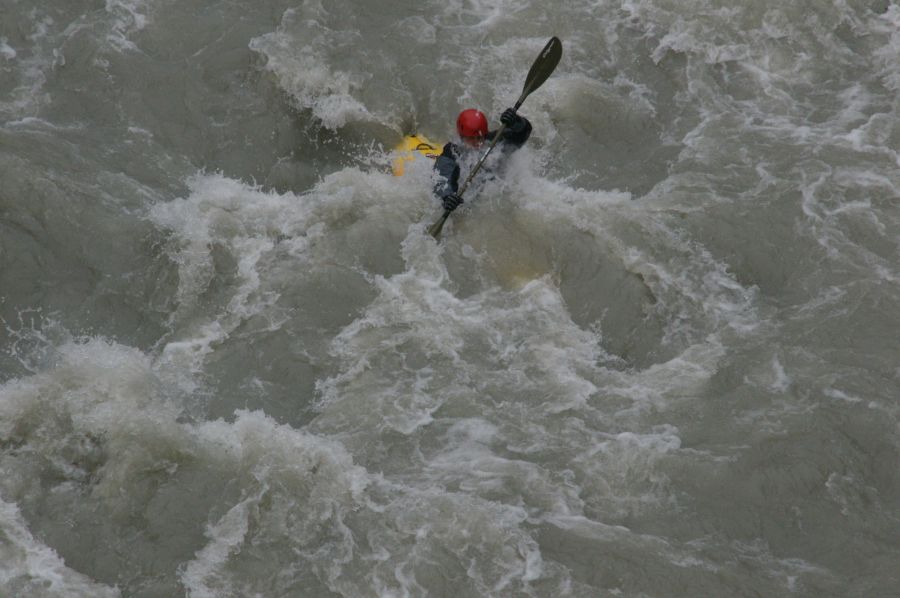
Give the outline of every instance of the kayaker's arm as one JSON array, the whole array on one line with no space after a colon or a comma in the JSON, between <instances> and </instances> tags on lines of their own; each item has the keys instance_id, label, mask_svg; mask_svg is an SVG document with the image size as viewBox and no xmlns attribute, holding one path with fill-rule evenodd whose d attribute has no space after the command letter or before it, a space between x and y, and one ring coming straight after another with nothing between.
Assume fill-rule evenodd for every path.
<instances>
[{"instance_id":1,"label":"kayaker's arm","mask_svg":"<svg viewBox=\"0 0 900 598\"><path fill-rule=\"evenodd\" d=\"M503 130L501 142L505 144L511 145L517 148L522 146L529 139L532 129L532 124L525 118L518 114L511 108L508 108L501 116L501 120L506 126ZM496 130L488 133L487 139L492 141L496 135Z\"/></svg>"},{"instance_id":2,"label":"kayaker's arm","mask_svg":"<svg viewBox=\"0 0 900 598\"><path fill-rule=\"evenodd\" d=\"M448 195L456 193L459 185L460 168L453 147L452 143L447 143L444 147L442 154L438 156L433 167L436 173L436 181L433 189L436 196L442 199Z\"/></svg>"}]
</instances>

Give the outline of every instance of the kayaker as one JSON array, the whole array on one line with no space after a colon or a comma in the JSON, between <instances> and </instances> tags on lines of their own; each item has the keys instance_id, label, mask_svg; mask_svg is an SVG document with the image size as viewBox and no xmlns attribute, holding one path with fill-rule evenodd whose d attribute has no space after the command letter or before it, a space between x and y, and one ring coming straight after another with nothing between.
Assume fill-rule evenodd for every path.
<instances>
[{"instance_id":1,"label":"kayaker","mask_svg":"<svg viewBox=\"0 0 900 598\"><path fill-rule=\"evenodd\" d=\"M487 119L483 112L471 108L462 111L458 116L456 125L461 144L449 142L444 146L442 153L435 161L434 168L437 174L437 181L434 187L434 193L440 199L445 210L454 211L464 200L457 194L460 174L460 161L466 162L470 158L477 159L478 149L487 141L492 143L498 131L489 131ZM508 108L500 115L500 121L505 125L497 149L504 153L520 148L529 138L532 128L531 123L512 108Z\"/></svg>"}]
</instances>

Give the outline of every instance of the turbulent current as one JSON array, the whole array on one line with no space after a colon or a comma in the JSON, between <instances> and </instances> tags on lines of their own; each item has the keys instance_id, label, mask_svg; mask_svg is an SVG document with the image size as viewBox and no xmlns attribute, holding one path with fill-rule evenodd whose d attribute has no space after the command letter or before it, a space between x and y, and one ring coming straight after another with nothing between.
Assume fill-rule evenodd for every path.
<instances>
[{"instance_id":1,"label":"turbulent current","mask_svg":"<svg viewBox=\"0 0 900 598\"><path fill-rule=\"evenodd\" d=\"M900 584L900 4L880 0L0 0L0 595L13 597L638 596L899 596ZM425 231L440 214L428 158L417 159L401 178L391 175L392 148L408 132L450 140L458 111L478 106L492 122L517 99L532 61L554 34L563 41L563 61L521 108L535 132L451 217L438 244Z\"/></svg>"}]
</instances>

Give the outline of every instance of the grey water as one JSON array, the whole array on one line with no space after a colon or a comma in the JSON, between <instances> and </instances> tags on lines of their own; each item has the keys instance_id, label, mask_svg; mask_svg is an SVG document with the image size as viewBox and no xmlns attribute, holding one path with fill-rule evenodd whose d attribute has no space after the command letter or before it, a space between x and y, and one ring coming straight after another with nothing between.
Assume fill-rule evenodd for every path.
<instances>
[{"instance_id":1,"label":"grey water","mask_svg":"<svg viewBox=\"0 0 900 598\"><path fill-rule=\"evenodd\" d=\"M886 0L565 0L227 0L0 0L0 595L32 597L465 596L900 596L900 6ZM424 231L440 214L426 157L392 176L393 149L405 133L448 141L459 110L479 106L493 123L515 101L534 58L553 34L563 40L563 61L520 110L535 126L532 138L451 217L438 244Z\"/></svg>"}]
</instances>

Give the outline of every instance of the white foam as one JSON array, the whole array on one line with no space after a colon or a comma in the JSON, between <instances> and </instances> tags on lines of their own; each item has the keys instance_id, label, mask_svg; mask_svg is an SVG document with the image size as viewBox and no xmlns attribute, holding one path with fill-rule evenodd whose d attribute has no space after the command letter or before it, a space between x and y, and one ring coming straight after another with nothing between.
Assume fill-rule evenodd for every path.
<instances>
[{"instance_id":1,"label":"white foam","mask_svg":"<svg viewBox=\"0 0 900 598\"><path fill-rule=\"evenodd\" d=\"M623 261L626 269L639 275L657 301L654 310L665 314L666 328L663 342L674 347L686 348L697 343L706 342L709 334L750 334L765 324L756 305L758 289L739 284L727 263L717 259L704 247L685 238L663 213L671 208L670 194L662 187L635 203L627 192L574 189L564 181L554 181L540 174L524 149L509 163L508 178L514 181L512 199L526 210L535 212L543 225L557 218L563 225L579 229L592 235L607 253ZM642 242L635 245L633 237L626 240L621 229L641 230ZM720 341L710 338L712 345Z\"/></svg>"},{"instance_id":2,"label":"white foam","mask_svg":"<svg viewBox=\"0 0 900 598\"><path fill-rule=\"evenodd\" d=\"M710 542L715 558L609 523L633 519L650 529L671 512L703 515L673 487L672 472L700 457L725 467L727 458L682 447L682 430L658 423L697 412L695 403L731 380L712 376L764 332L767 297L729 270L723 247L704 247L703 232L672 221L735 202L701 174L734 135L750 132L827 163L830 149L862 151L874 158L863 169L835 168L819 183L814 162L801 164L815 190L804 198L807 217L841 257L848 249L837 234L850 218L885 236L897 229L878 204L896 195L896 181L876 160L897 159L891 144L892 113L870 114L883 99L868 85L846 85L824 122L814 122L792 87L816 81L803 38L794 47L790 8L762 7L761 34L741 32L757 7L717 9L707 2L673 3L630 0L610 20L623 25L574 30L559 72L528 101L537 137L509 163L509 183L487 185L485 203L501 195L527 234L586 238L577 249L593 249L641 278L657 300L645 315L668 323L658 363L638 369L604 354L602 328L575 325L558 279L541 273L509 289L482 273L488 258L464 228L483 214L475 200L455 216L443 245L435 244L421 229L434 207L427 192L428 163L401 179L351 168L324 178L308 194L272 193L221 175L197 175L184 198L152 207L148 218L169 236L166 251L180 274L171 331L152 355L102 339L59 343L57 365L1 387L0 437L15 440L73 484L97 481L98 512L141 513L141 489L154 482L146 473L189 462L230 480L228 491L208 510L210 522L179 577L192 596L286 593L299 586L312 593L419 595L434 591L433 570L455 580L461 595L551 594L550 586L573 587L565 556L542 556L536 526L548 523L598 545L636 542L652 567L662 554L673 566L721 573L717 579L742 580L748 568L784 574L784 589L802 589L803 564L776 560L765 547L735 548L727 540ZM361 273L374 297L316 358L326 361L315 418L301 432L256 412L240 412L230 421L192 423L180 418L186 400L200 392L210 354L251 321L268 334L294 315L278 305L279 277L328 264ZM672 125L685 147L669 178L640 202L624 192L577 189L542 172L542 146L560 150L551 102L618 95L650 118L666 119L668 85L645 84L629 61L610 62L596 50L617 45L612 34L644 36L663 76L671 74L672 52L686 55L688 83L674 102L697 103L702 122L689 134ZM324 20L331 4L311 1L286 14L278 31L251 42L283 90L327 127L399 119L402 108L381 116L363 99L367 72L340 66L333 48L358 48L353 29ZM440 48L451 35L481 44L445 59L471 63L452 72L494 83L461 92L480 99L504 97L544 39L504 39L504 28L520 11L559 23L568 22L538 3L455 0L441 4L443 19L408 18L396 31ZM805 370L794 355L775 352L752 362L747 379L765 394L789 392ZM359 265L370 245L349 242L374 230L402 234L410 222L402 247L403 264L380 276ZM109 0L103 18L112 23L111 43L133 51L151 3ZM744 167L761 181L741 199L782 192L787 182L777 157L759 164L751 152ZM793 311L805 317L833 315L849 291L826 282L819 297ZM789 431L791 416L809 405L762 409L760 433ZM84 463L76 438L94 434L111 448L97 467ZM37 477L22 459L21 472L0 482L6 490L20 490ZM743 76L749 81L747 102L735 102L720 90ZM853 403L861 400L829 378L822 396ZM889 43L877 68L891 87L895 54ZM0 47L8 68L17 68L27 52ZM834 39L831 5L814 15L825 20L823 40ZM894 8L878 20L888 41L897 22ZM871 271L890 280L897 268L886 259ZM452 88L436 90L427 105L454 100ZM589 125L599 114L586 109L575 115ZM828 480L840 495L853 480ZM549 240L548 260L560 260L556 241ZM787 64L778 50L800 48ZM509 243L510 253L530 251L526 244ZM839 192L849 188L865 192L848 199ZM42 124L26 117L15 126ZM618 72L611 85L597 81ZM693 159L699 167L680 176Z\"/></svg>"},{"instance_id":3,"label":"white foam","mask_svg":"<svg viewBox=\"0 0 900 598\"><path fill-rule=\"evenodd\" d=\"M217 596L240 584L231 571L231 564L244 558L242 552L247 544L278 540L281 534L292 533L297 536L287 538L289 543L312 551L308 558L314 559L316 547L312 544L319 528L323 525L348 532L341 521L341 511L360 501L369 480L364 471L354 465L349 455L337 444L276 423L260 412L239 411L233 424L220 421L204 423L194 428L196 440L208 459L223 462L224 467L242 478L243 498L207 529L208 543L184 568L180 579L194 596ZM335 546L336 550L352 550L353 541L352 533ZM336 576L340 571L340 563L320 563L327 567L336 567ZM298 525L287 523L298 518Z\"/></svg>"},{"instance_id":4,"label":"white foam","mask_svg":"<svg viewBox=\"0 0 900 598\"><path fill-rule=\"evenodd\" d=\"M878 278L892 281L900 279L893 252L883 250L885 242L890 246L895 245L891 234L894 215L880 207L895 195L899 185L888 176L867 167L852 168L823 165L810 174L804 173L801 187L803 211L807 218L807 225L818 243L826 252L830 259L844 263L854 263L864 271L876 274ZM863 196L856 201L850 197L861 192ZM865 231L862 235L858 229Z\"/></svg>"},{"instance_id":5,"label":"white foam","mask_svg":"<svg viewBox=\"0 0 900 598\"><path fill-rule=\"evenodd\" d=\"M782 393L787 391L790 387L792 383L792 378L788 376L783 366L776 355L772 360L772 367L774 378L771 387L773 391Z\"/></svg>"},{"instance_id":6,"label":"white foam","mask_svg":"<svg viewBox=\"0 0 900 598\"><path fill-rule=\"evenodd\" d=\"M193 364L196 371L213 345L227 337L238 324L272 306L277 296L261 292L259 264L273 249L276 236L300 234L294 245L297 251L303 252L303 224L308 211L298 197L291 193L283 194L268 193L220 175L196 176L188 183L192 194L186 198L153 205L148 214L150 220L174 234L171 255L179 266L179 284L177 296L180 312L190 312L216 276L212 253L213 244L219 244L227 248L237 262L236 285L230 290L224 313L218 313L196 324L190 336L169 341L162 358L176 363L186 358Z\"/></svg>"},{"instance_id":7,"label":"white foam","mask_svg":"<svg viewBox=\"0 0 900 598\"><path fill-rule=\"evenodd\" d=\"M249 48L265 57L265 68L276 76L281 87L288 93L299 108L308 109L327 127L335 129L355 121L384 123L390 120L388 116L371 114L364 104L355 97L364 83L362 75L330 67L327 50L336 44L347 43L355 34L350 31L333 31L319 27L315 20L303 18L300 12L292 9L285 12L278 31L252 39ZM299 10L305 14L310 11L309 6Z\"/></svg>"},{"instance_id":8,"label":"white foam","mask_svg":"<svg viewBox=\"0 0 900 598\"><path fill-rule=\"evenodd\" d=\"M434 44L437 40L437 31L434 26L421 16L411 16L402 19L395 24L394 28L397 34L407 39L415 39L418 43L429 44Z\"/></svg>"},{"instance_id":9,"label":"white foam","mask_svg":"<svg viewBox=\"0 0 900 598\"><path fill-rule=\"evenodd\" d=\"M873 53L881 66L880 76L885 86L895 92L900 91L900 62L897 57L900 53L900 7L895 3L891 3L883 14L879 16L872 26L874 30L888 38L884 46Z\"/></svg>"},{"instance_id":10,"label":"white foam","mask_svg":"<svg viewBox=\"0 0 900 598\"><path fill-rule=\"evenodd\" d=\"M52 45L54 40L50 34L50 29L54 22L51 17L38 18L38 13L36 8L32 13L35 20L33 32L27 36L32 45L29 52L21 56L4 41L1 47L4 60L11 61L17 70L15 79L18 83L9 93L9 100L3 101L0 95L0 115L10 120L35 115L41 106L46 105L50 100L49 94L43 91L47 78L46 72L56 63L55 49Z\"/></svg>"},{"instance_id":11,"label":"white foam","mask_svg":"<svg viewBox=\"0 0 900 598\"><path fill-rule=\"evenodd\" d=\"M147 218L170 234L168 253L178 268L177 310L171 318L178 332L166 341L162 359L177 365L185 360L198 370L208 354L241 324L255 318L260 329L277 330L289 317L287 311L277 305L282 278L289 275L286 264L295 270L324 262L333 263L340 261L331 244L323 242L336 232L333 227L345 228L348 220L372 224L384 219L392 223L410 219L409 207L428 200L412 180L399 185L396 177L381 172L365 173L357 169L347 169L326 177L311 191L303 195L270 192L221 175L197 175L187 182L190 192L187 197L151 206ZM235 271L223 280L215 265L214 249L225 252L236 264ZM218 310L197 310L201 299L209 294L214 282L219 285ZM348 268L353 268L356 253L346 257Z\"/></svg>"},{"instance_id":12,"label":"white foam","mask_svg":"<svg viewBox=\"0 0 900 598\"><path fill-rule=\"evenodd\" d=\"M17 54L16 50L10 46L6 37L0 37L0 54L5 60L10 61L16 58Z\"/></svg>"},{"instance_id":13,"label":"white foam","mask_svg":"<svg viewBox=\"0 0 900 598\"><path fill-rule=\"evenodd\" d=\"M109 598L121 596L116 588L95 582L86 576L69 568L54 550L37 540L29 530L20 511L15 504L0 500L0 593L9 596L64 596L76 598Z\"/></svg>"},{"instance_id":14,"label":"white foam","mask_svg":"<svg viewBox=\"0 0 900 598\"><path fill-rule=\"evenodd\" d=\"M180 577L192 598L214 598L228 593L231 588L229 584L217 582L218 570L224 567L232 554L239 552L248 530L250 510L255 507L261 497L257 496L243 500L234 506L218 521L207 528L206 534L212 541L196 554L196 558L186 565Z\"/></svg>"},{"instance_id":15,"label":"white foam","mask_svg":"<svg viewBox=\"0 0 900 598\"><path fill-rule=\"evenodd\" d=\"M445 397L465 375L481 378L487 366L516 386L528 384L520 375L529 370L546 387L548 412L583 406L597 389L587 373L593 370L601 354L594 335L573 325L559 291L548 278L532 280L511 296L497 287L461 300L445 287L450 276L440 258L442 248L415 226L402 246L408 270L391 278L376 277L375 282L380 294L363 316L344 329L333 342L333 352L344 361L343 373L320 384L323 404L345 412L350 406L337 407L338 402L366 401L369 407L355 412L369 412L374 403L382 405L375 426L389 425L405 433L430 422L430 415L445 401ZM420 368L405 368L408 375L397 378L395 360L408 350L428 354L430 365ZM472 343L488 350L479 357L480 363L470 363L463 349ZM434 365L435 358L448 364L442 368ZM392 350L397 347L405 347L403 352Z\"/></svg>"},{"instance_id":16,"label":"white foam","mask_svg":"<svg viewBox=\"0 0 900 598\"><path fill-rule=\"evenodd\" d=\"M4 454L3 465L8 474L0 482L5 495L26 495L32 479L48 467L64 479L55 491L62 491L67 481L85 484L90 480L90 492L78 495L101 514L115 514L118 509L145 509L143 488L148 471L159 471L163 463L170 474L178 470L179 455L187 455L235 479L245 496L225 509L226 514L207 530L210 541L184 569L183 582L200 596L230 586L230 563L239 556L247 531L247 522L269 521L278 530L282 515L306 519L312 532L330 518L340 528L339 505L358 504L369 481L339 444L281 425L259 412L237 412L233 423L214 421L195 424L178 421L182 406L162 396L173 389L164 387L151 358L136 350L100 339L64 343L57 348L57 363L48 370L0 385L0 439L27 447L27 451ZM77 589L80 577L65 571L57 556L29 539L13 505L1 503L0 521L8 533L17 538L6 579L20 579L25 574ZM269 511L260 504L273 498L288 508ZM295 540L301 545L309 545L314 536L303 535ZM98 586L97 592L76 595L115 595ZM41 455L42 459L30 460L30 454Z\"/></svg>"},{"instance_id":17,"label":"white foam","mask_svg":"<svg viewBox=\"0 0 900 598\"><path fill-rule=\"evenodd\" d=\"M846 402L851 403L859 403L863 401L863 399L859 397L848 394L840 390L835 388L829 387L824 390L824 393L827 397Z\"/></svg>"},{"instance_id":18,"label":"white foam","mask_svg":"<svg viewBox=\"0 0 900 598\"><path fill-rule=\"evenodd\" d=\"M148 17L144 12L148 3L144 0L106 0L105 9L113 18L110 31L107 35L107 39L112 46L120 51L135 51L139 48L130 38L130 36L146 27L148 23Z\"/></svg>"}]
</instances>

